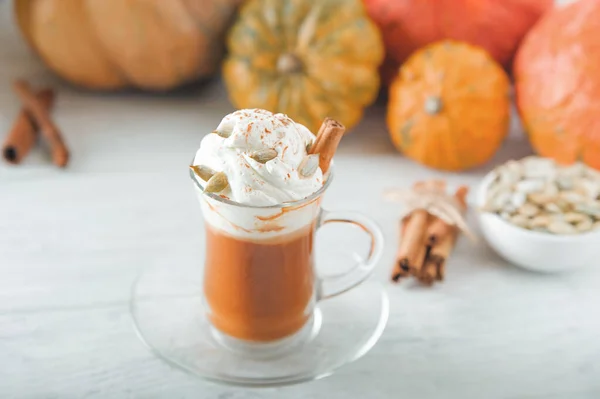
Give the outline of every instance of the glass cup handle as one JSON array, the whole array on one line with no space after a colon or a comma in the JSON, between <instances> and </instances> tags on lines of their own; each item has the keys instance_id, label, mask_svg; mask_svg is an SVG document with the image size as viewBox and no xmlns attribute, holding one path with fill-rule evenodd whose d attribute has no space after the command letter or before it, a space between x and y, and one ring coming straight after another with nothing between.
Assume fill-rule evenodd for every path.
<instances>
[{"instance_id":1,"label":"glass cup handle","mask_svg":"<svg viewBox=\"0 0 600 399\"><path fill-rule=\"evenodd\" d=\"M319 300L329 298L345 292L363 282L371 273L382 255L384 243L383 235L376 223L369 218L359 213L355 212L338 211L332 212L322 210L321 213L318 228L330 223L347 223L359 227L370 236L370 248L366 259L361 259L349 270L339 275L331 276L327 276L319 278L319 284L317 294Z\"/></svg>"}]
</instances>

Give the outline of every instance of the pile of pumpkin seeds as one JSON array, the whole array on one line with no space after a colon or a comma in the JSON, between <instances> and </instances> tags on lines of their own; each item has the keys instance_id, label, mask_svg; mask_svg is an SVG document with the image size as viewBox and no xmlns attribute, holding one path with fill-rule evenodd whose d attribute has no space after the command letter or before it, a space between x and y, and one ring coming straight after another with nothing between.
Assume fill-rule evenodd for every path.
<instances>
[{"instance_id":1,"label":"pile of pumpkin seeds","mask_svg":"<svg viewBox=\"0 0 600 399\"><path fill-rule=\"evenodd\" d=\"M557 165L553 160L535 156L531 156L518 161L509 161L494 170L495 178L488 188L483 211L497 214L502 218L515 225L526 229L554 234L577 234L600 228L600 171L592 169L581 163L565 166Z\"/></svg>"}]
</instances>

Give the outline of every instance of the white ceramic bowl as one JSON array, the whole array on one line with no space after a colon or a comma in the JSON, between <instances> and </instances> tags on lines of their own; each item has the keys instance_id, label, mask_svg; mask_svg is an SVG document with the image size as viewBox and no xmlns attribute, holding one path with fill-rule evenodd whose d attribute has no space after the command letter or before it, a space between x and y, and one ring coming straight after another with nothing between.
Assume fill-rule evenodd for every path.
<instances>
[{"instance_id":1,"label":"white ceramic bowl","mask_svg":"<svg viewBox=\"0 0 600 399\"><path fill-rule=\"evenodd\" d=\"M514 225L504 220L499 215L477 211L479 221L483 236L491 247L502 257L511 263L532 271L553 273L573 270L587 266L600 266L600 230L574 235L556 235L540 232L531 231ZM494 172L490 172L483 180L476 193L475 203L478 208L484 205L487 188L492 182L494 178Z\"/></svg>"}]
</instances>

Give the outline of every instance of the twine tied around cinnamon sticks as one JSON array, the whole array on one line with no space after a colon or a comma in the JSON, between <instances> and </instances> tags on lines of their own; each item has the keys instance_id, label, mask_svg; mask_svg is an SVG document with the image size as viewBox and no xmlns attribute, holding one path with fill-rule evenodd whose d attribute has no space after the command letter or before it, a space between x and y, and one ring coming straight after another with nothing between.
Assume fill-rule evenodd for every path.
<instances>
[{"instance_id":1,"label":"twine tied around cinnamon sticks","mask_svg":"<svg viewBox=\"0 0 600 399\"><path fill-rule=\"evenodd\" d=\"M477 239L469 228L464 217L467 209L466 197L469 189L465 186L459 187L454 195L449 195L446 190L446 182L439 180L416 182L411 189L396 189L387 191L383 197L388 200L401 202L404 206L400 226L400 233L401 239L392 279L396 283L400 278L412 275L422 283L429 285L436 281L443 280L445 272L445 264L454 246L459 232L463 233L473 240Z\"/></svg>"}]
</instances>

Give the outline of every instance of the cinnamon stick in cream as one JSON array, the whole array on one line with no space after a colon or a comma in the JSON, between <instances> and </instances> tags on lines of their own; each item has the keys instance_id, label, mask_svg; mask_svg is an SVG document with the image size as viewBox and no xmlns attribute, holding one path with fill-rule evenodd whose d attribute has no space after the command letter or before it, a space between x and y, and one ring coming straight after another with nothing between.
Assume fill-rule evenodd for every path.
<instances>
[{"instance_id":1,"label":"cinnamon stick in cream","mask_svg":"<svg viewBox=\"0 0 600 399\"><path fill-rule=\"evenodd\" d=\"M341 123L330 118L326 118L320 128L315 140L309 149L308 154L319 154L319 165L324 175L329 169L330 165L341 139L345 132L345 128Z\"/></svg>"}]
</instances>

